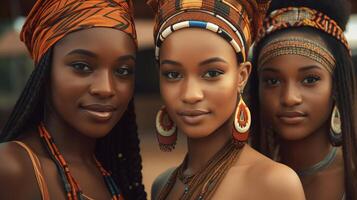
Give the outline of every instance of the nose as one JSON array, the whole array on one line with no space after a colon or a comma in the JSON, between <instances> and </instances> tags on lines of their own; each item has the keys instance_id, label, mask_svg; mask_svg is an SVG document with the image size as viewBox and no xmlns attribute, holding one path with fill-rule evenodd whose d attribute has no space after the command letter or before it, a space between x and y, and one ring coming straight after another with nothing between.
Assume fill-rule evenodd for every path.
<instances>
[{"instance_id":1,"label":"nose","mask_svg":"<svg viewBox=\"0 0 357 200\"><path fill-rule=\"evenodd\" d=\"M283 90L281 94L281 104L286 107L292 107L298 105L302 103L302 99L301 92L299 88L296 84L292 83L287 83Z\"/></svg>"},{"instance_id":2,"label":"nose","mask_svg":"<svg viewBox=\"0 0 357 200\"><path fill-rule=\"evenodd\" d=\"M203 98L204 97L201 85L200 84L199 80L195 80L195 78L188 78L185 82L182 91L182 101L187 104L194 104L201 101Z\"/></svg>"},{"instance_id":3,"label":"nose","mask_svg":"<svg viewBox=\"0 0 357 200\"><path fill-rule=\"evenodd\" d=\"M114 96L114 89L112 77L110 72L108 71L110 70L105 70L101 71L98 71L98 73L94 75L94 79L93 80L89 91L91 95L96 96L100 98L109 98L113 96Z\"/></svg>"}]
</instances>

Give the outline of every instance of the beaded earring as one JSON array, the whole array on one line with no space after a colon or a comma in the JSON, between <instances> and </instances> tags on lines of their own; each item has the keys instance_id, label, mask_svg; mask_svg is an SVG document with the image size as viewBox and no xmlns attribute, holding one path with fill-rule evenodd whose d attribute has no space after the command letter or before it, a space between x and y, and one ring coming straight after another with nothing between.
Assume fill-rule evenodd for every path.
<instances>
[{"instance_id":1,"label":"beaded earring","mask_svg":"<svg viewBox=\"0 0 357 200\"><path fill-rule=\"evenodd\" d=\"M342 137L341 122L341 118L339 110L337 106L338 105L335 105L332 112L331 119L331 125L329 135L329 139L332 145L334 146L338 146L342 145Z\"/></svg>"},{"instance_id":2,"label":"beaded earring","mask_svg":"<svg viewBox=\"0 0 357 200\"><path fill-rule=\"evenodd\" d=\"M177 127L168 114L165 106L163 106L158 112L156 116L156 127L157 137L161 151L169 152L171 151L175 148L177 137Z\"/></svg>"},{"instance_id":3,"label":"beaded earring","mask_svg":"<svg viewBox=\"0 0 357 200\"><path fill-rule=\"evenodd\" d=\"M245 103L242 97L241 92L240 95L240 99L238 104L236 110L234 117L234 121L232 133L234 140L239 143L243 143L247 141L248 139L249 134L249 130L251 123L251 115L250 111L248 107Z\"/></svg>"}]
</instances>

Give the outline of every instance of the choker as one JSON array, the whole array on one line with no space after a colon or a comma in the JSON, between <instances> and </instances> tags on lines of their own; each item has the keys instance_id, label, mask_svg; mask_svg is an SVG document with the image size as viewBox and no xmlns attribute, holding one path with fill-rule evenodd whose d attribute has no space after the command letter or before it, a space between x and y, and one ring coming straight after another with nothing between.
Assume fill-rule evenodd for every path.
<instances>
[{"instance_id":1,"label":"choker","mask_svg":"<svg viewBox=\"0 0 357 200\"><path fill-rule=\"evenodd\" d=\"M325 157L325 158L320 161L317 163L305 169L300 170L296 170L296 172L300 178L301 177L308 176L316 173L323 170L324 169L331 165L331 163L335 160L337 153L337 147L332 147L332 148L329 152Z\"/></svg>"}]
</instances>

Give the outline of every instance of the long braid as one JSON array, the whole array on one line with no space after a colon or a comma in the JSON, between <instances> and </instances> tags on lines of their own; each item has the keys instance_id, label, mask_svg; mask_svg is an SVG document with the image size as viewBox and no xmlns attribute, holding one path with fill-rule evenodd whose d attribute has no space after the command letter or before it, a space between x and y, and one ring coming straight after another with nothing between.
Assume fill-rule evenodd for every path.
<instances>
[{"instance_id":1,"label":"long braid","mask_svg":"<svg viewBox=\"0 0 357 200\"><path fill-rule=\"evenodd\" d=\"M142 200L146 199L146 195L142 181L141 168L142 170L139 142L137 131L137 127L135 119L134 105L133 100L129 103L127 110L120 121L107 136L97 142L96 154L98 158L107 169L112 172L113 177L118 184L123 193L125 199Z\"/></svg>"},{"instance_id":2,"label":"long braid","mask_svg":"<svg viewBox=\"0 0 357 200\"><path fill-rule=\"evenodd\" d=\"M37 124L38 121L42 119L42 115L44 90L44 86L49 77L50 71L52 51L50 49L43 57L36 67L32 73L15 105L13 110L8 119L0 135L0 142L12 140L18 137L23 129Z\"/></svg>"}]
</instances>

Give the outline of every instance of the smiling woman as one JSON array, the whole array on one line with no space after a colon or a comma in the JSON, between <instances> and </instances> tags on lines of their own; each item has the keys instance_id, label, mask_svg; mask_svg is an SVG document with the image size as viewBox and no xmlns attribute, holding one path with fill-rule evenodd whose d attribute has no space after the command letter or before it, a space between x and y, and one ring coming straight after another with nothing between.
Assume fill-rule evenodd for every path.
<instances>
[{"instance_id":1,"label":"smiling woman","mask_svg":"<svg viewBox=\"0 0 357 200\"><path fill-rule=\"evenodd\" d=\"M246 143L248 136L251 119L251 114L242 96L246 84L251 70L251 64L247 60L248 50L255 38L267 5L268 1L253 0L249 1L227 0L222 1L208 0L175 1L171 0L154 0L149 2L156 11L157 22L154 32L156 40L156 59L159 66L160 90L165 106L158 112L156 124L158 128L158 140L162 149L166 151L173 150L179 129L187 138L187 155L180 165L161 174L155 181L152 188L152 199L158 200L171 199L189 200L218 199L230 200L241 199L280 199L299 200L304 198L301 184L296 174L290 169L269 159L255 151Z\"/></svg>"},{"instance_id":2,"label":"smiling woman","mask_svg":"<svg viewBox=\"0 0 357 200\"><path fill-rule=\"evenodd\" d=\"M21 38L27 46L35 62L36 66L10 117L1 134L0 159L3 164L0 167L0 199L147 199L142 182L141 161L134 110L133 100L136 41L136 35L132 17L130 1L63 1L41 0L36 3L23 28ZM23 188L21 192L15 192L19 187Z\"/></svg>"},{"instance_id":3,"label":"smiling woman","mask_svg":"<svg viewBox=\"0 0 357 200\"><path fill-rule=\"evenodd\" d=\"M264 154L293 168L298 174L302 182L307 199L324 199L328 200L357 199L357 159L356 155L357 151L357 122L357 84L351 57L351 51L344 35L344 31L349 15L349 3L345 0L323 0L314 2L302 0L276 0L272 2L269 14L264 22L260 37L254 50L253 62L255 67L252 73L251 88L252 105L260 115L254 115L254 130L253 145Z\"/></svg>"}]
</instances>

